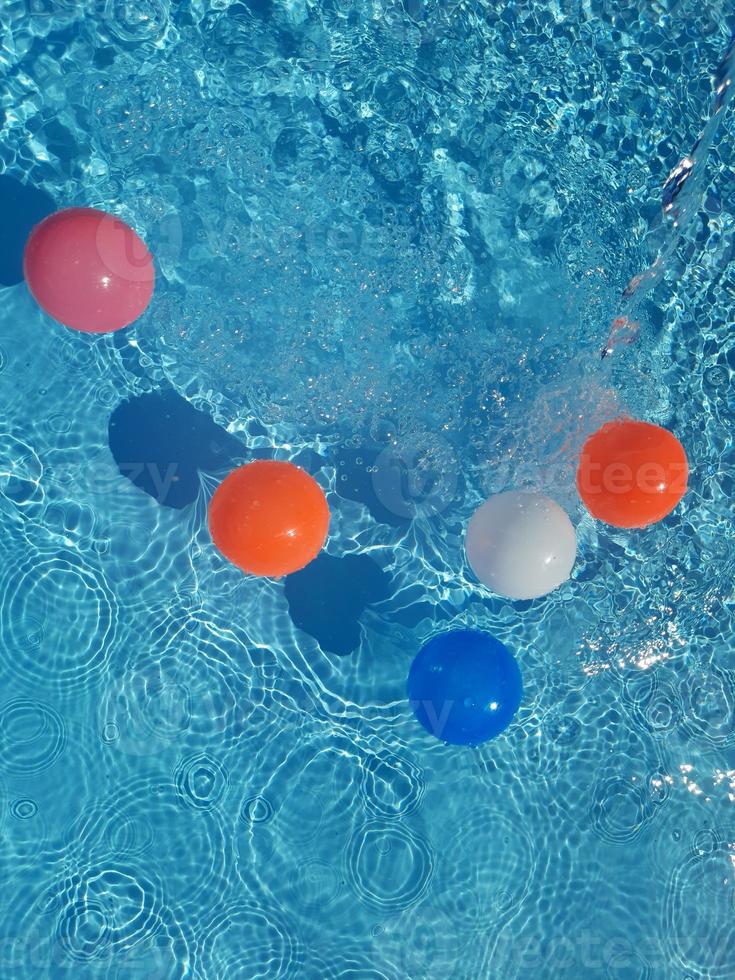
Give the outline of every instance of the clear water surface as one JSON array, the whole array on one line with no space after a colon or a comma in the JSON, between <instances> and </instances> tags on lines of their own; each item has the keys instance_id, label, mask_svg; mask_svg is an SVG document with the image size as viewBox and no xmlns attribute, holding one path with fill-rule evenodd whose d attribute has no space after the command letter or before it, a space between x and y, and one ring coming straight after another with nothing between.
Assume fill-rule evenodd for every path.
<instances>
[{"instance_id":1,"label":"clear water surface","mask_svg":"<svg viewBox=\"0 0 735 980\"><path fill-rule=\"evenodd\" d=\"M728 5L711 0L3 0L0 10L0 170L63 204L95 205L123 216L146 238L159 263L156 301L134 328L111 337L87 338L50 323L20 283L0 288L0 858L0 977L138 980L593 978L639 980L735 977L735 707L733 473L734 155L730 119L717 130L695 219L672 254L672 270L640 304L640 340L599 359L625 284L651 264L659 244L662 184L707 120L714 71L729 38ZM281 583L247 579L217 557L205 529L206 499L231 460L255 455L300 461L327 487L333 520L326 558L309 577ZM409 662L427 637L456 624L490 630L518 654L527 693L516 721L503 737L475 750L443 746L417 726L404 695ZM672 428L685 445L694 471L687 500L661 524L638 534L611 530L585 516L573 491L574 458L586 433L622 409ZM573 580L545 600L512 604L481 591L463 560L462 527L487 493L525 485L546 491L571 511L581 548ZM110 451L111 416L143 394L168 399L199 434L168 453L140 421L122 421L128 468ZM5 230L24 213L4 207Z\"/></svg>"}]
</instances>

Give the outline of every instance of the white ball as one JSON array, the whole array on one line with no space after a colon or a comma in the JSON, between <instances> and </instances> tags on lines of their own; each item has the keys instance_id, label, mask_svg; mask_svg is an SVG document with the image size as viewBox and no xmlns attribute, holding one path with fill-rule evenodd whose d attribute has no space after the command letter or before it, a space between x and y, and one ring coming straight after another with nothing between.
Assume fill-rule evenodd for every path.
<instances>
[{"instance_id":1,"label":"white ball","mask_svg":"<svg viewBox=\"0 0 735 980\"><path fill-rule=\"evenodd\" d=\"M492 496L475 511L468 524L465 545L468 562L480 582L499 595L518 600L534 599L551 592L569 578L575 561L577 547L575 530L566 512L550 498L537 493L510 491Z\"/></svg>"}]
</instances>

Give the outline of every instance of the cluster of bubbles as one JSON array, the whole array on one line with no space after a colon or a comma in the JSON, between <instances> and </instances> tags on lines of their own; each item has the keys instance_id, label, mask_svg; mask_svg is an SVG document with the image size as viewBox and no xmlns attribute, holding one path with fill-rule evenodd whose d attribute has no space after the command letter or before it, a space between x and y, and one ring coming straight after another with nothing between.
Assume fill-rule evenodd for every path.
<instances>
[{"instance_id":1,"label":"cluster of bubbles","mask_svg":"<svg viewBox=\"0 0 735 980\"><path fill-rule=\"evenodd\" d=\"M615 231L635 224L650 158L663 151L643 131L631 136L626 96L656 64L641 67L631 54L614 74L608 62L611 27L625 40L632 23L626 13L575 19L523 6L512 12L466 4L389 3L372 10L345 4L288 9L284 4L199 4L185 16L159 3L134 16L129 4L84 23L84 3L68 5L74 25L68 62L59 67L66 93L55 139L38 134L52 164L83 118L90 145L67 147L66 159L86 171L67 175L70 191L84 187L86 200L116 200L148 235L169 278L182 286L152 312L140 340L158 357L175 351L166 368L182 388L192 382L230 398L290 439L319 427L363 435L375 419L390 418L406 438L442 428L455 445L466 442L484 394L502 396L503 375L535 346L530 372L557 354L552 373L562 378L578 347L590 342L589 304L603 310L617 287L598 272L620 250ZM660 46L687 52L698 33L641 10L650 22L652 59ZM588 148L576 131L593 121L605 146L631 140L631 152L588 164ZM95 64L95 46L110 38L150 42L136 47L121 44L112 63ZM577 68L566 57L574 40L591 50L593 63ZM535 43L533 66L516 56L523 39ZM545 256L557 249L567 267L541 268ZM433 395L440 385L453 393L437 406ZM17 44L29 28L12 23ZM137 181L125 177L134 162Z\"/></svg>"}]
</instances>

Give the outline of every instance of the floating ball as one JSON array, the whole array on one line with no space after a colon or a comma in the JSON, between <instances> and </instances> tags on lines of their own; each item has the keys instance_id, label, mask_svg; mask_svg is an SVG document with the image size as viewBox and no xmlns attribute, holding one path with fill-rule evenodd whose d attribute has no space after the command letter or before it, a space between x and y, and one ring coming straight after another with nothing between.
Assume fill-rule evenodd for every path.
<instances>
[{"instance_id":1,"label":"floating ball","mask_svg":"<svg viewBox=\"0 0 735 980\"><path fill-rule=\"evenodd\" d=\"M111 332L127 326L145 311L153 294L155 276L152 256L138 235L119 218L98 210L86 208L72 208L53 213L33 229L26 245L24 257L24 273L32 295L47 314L66 326L87 333Z\"/></svg>"},{"instance_id":2,"label":"floating ball","mask_svg":"<svg viewBox=\"0 0 735 980\"><path fill-rule=\"evenodd\" d=\"M677 506L687 490L688 465L684 448L672 433L654 424L628 419L618 419L604 425L587 440L583 447L577 473L577 487L584 504L593 516L613 526L621 528L641 528L661 520Z\"/></svg>"},{"instance_id":3,"label":"floating ball","mask_svg":"<svg viewBox=\"0 0 735 980\"><path fill-rule=\"evenodd\" d=\"M475 511L468 524L465 541L467 559L479 581L497 594L516 600L530 600L551 592L569 578L576 558L576 534L569 517L559 505L543 494L509 491L492 496Z\"/></svg>"},{"instance_id":4,"label":"floating ball","mask_svg":"<svg viewBox=\"0 0 735 980\"><path fill-rule=\"evenodd\" d=\"M506 729L514 717L522 699L522 678L516 659L502 643L487 633L473 630L456 630L436 636L421 648L411 666L408 679L408 696L417 719L430 734L450 744L475 745L491 739Z\"/></svg>"},{"instance_id":5,"label":"floating ball","mask_svg":"<svg viewBox=\"0 0 735 980\"><path fill-rule=\"evenodd\" d=\"M292 463L275 461L255 461L232 471L218 487L210 503L208 515L210 533L215 545L226 558L247 573L260 576L279 577L298 571L314 559L323 546L327 535L330 515L324 492L311 476Z\"/></svg>"}]
</instances>

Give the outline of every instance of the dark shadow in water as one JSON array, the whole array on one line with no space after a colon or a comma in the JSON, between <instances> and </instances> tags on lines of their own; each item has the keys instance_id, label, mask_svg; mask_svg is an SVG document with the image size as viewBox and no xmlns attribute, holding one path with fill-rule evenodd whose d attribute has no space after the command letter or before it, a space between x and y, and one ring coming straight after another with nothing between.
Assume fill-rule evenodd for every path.
<instances>
[{"instance_id":1,"label":"dark shadow in water","mask_svg":"<svg viewBox=\"0 0 735 980\"><path fill-rule=\"evenodd\" d=\"M368 555L349 555L342 558L321 554L304 569L287 577L285 581L285 592L291 617L296 626L316 639L323 651L343 656L350 654L360 645L360 617L367 606L387 599L390 594L390 576Z\"/></svg>"},{"instance_id":2,"label":"dark shadow in water","mask_svg":"<svg viewBox=\"0 0 735 980\"><path fill-rule=\"evenodd\" d=\"M110 448L121 473L164 506L181 509L194 502L199 492L199 472L222 475L245 460L246 448L242 443L219 425L207 414L197 409L172 389L166 388L158 391L141 395L120 404L110 418L108 434Z\"/></svg>"},{"instance_id":3,"label":"dark shadow in water","mask_svg":"<svg viewBox=\"0 0 735 980\"><path fill-rule=\"evenodd\" d=\"M56 205L52 197L44 191L31 185L24 184L8 175L0 175L0 286L13 286L23 281L23 254L28 237L33 227L56 210Z\"/></svg>"}]
</instances>

